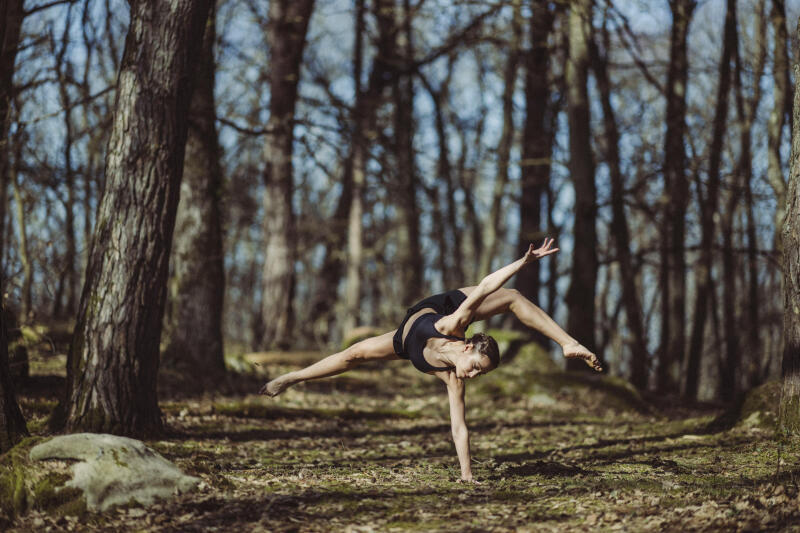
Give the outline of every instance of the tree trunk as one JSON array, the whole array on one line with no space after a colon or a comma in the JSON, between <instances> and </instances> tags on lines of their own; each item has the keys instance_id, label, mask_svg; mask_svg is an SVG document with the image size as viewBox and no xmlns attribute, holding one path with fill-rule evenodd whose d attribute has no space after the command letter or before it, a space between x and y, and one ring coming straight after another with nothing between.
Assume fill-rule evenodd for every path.
<instances>
[{"instance_id":1,"label":"tree trunk","mask_svg":"<svg viewBox=\"0 0 800 533\"><path fill-rule=\"evenodd\" d=\"M786 193L787 187L782 166L781 148L782 140L782 134L788 109L791 104L791 83L789 75L789 61L787 49L787 25L784 0L773 0L770 18L773 31L773 104L767 124L768 141L767 178L776 196L775 231L775 248L777 252L781 253L781 244L780 239L783 220L787 204Z\"/></svg>"},{"instance_id":2,"label":"tree trunk","mask_svg":"<svg viewBox=\"0 0 800 533\"><path fill-rule=\"evenodd\" d=\"M570 286L566 298L569 310L568 331L590 350L595 350L595 296L598 265L596 228L595 223L597 213L596 190L590 133L590 113L587 83L589 60L588 42L592 15L592 0L577 0L571 3L568 22L569 50L565 74L566 79L570 154L569 168L575 191L574 230L574 244ZM567 360L567 369L572 370L589 370L585 362L574 360Z\"/></svg>"},{"instance_id":3,"label":"tree trunk","mask_svg":"<svg viewBox=\"0 0 800 533\"><path fill-rule=\"evenodd\" d=\"M710 292L713 288L711 274L713 262L714 228L718 202L720 179L720 167L726 126L731 77L731 59L736 37L735 5L733 9L729 0L725 20L723 46L720 62L718 85L712 137L709 154L708 184L704 201L701 195L701 190L698 186L698 202L701 206L701 237L698 266L696 268L696 295L694 305L694 318L687 357L685 395L691 399L697 399L701 357L703 350Z\"/></svg>"},{"instance_id":4,"label":"tree trunk","mask_svg":"<svg viewBox=\"0 0 800 533\"><path fill-rule=\"evenodd\" d=\"M270 114L264 148L265 168L264 215L265 255L262 279L262 319L264 335L261 343L263 347L286 348L290 345L294 319L292 304L295 280L294 272L295 250L295 221L292 206L293 180L293 132L299 76L308 25L314 4L313 0L276 0L269 4L268 44L270 51Z\"/></svg>"},{"instance_id":5,"label":"tree trunk","mask_svg":"<svg viewBox=\"0 0 800 533\"><path fill-rule=\"evenodd\" d=\"M361 292L361 269L363 261L363 234L362 219L364 210L363 201L369 152L369 145L377 135L375 131L376 114L381 100L381 96L391 80L395 79L390 59L395 52L395 32L394 9L386 0L376 1L373 7L378 28L378 52L373 61L366 91L362 91L360 82L364 25L365 8L363 0L359 0L357 5L356 33L358 37L356 55L354 59L354 72L356 92L356 99L353 120L354 127L351 157L352 163L352 195L348 216L347 239L347 273L345 297L346 316L343 328L346 334L360 322Z\"/></svg>"},{"instance_id":6,"label":"tree trunk","mask_svg":"<svg viewBox=\"0 0 800 533\"><path fill-rule=\"evenodd\" d=\"M615 114L611 102L611 89L607 68L608 58L600 56L598 46L593 42L591 47L594 70L602 104L607 150L607 160L611 185L611 204L612 212L611 231L615 246L622 289L622 303L625 309L628 326L633 336L631 360L631 382L639 389L647 389L648 381L647 365L648 355L643 322L642 309L636 285L636 275L631 256L631 241L624 204L624 179L621 167L619 149L620 138ZM603 49L607 55L610 49L610 41L607 28L603 26Z\"/></svg>"},{"instance_id":7,"label":"tree trunk","mask_svg":"<svg viewBox=\"0 0 800 533\"><path fill-rule=\"evenodd\" d=\"M213 48L215 37L215 10L212 4L199 57L193 72L194 87L189 111L186 149L172 252L173 278L169 286L175 290L171 307L173 311L168 329L169 338L163 360L165 365L181 368L191 373L192 369L204 368L200 382L210 384L225 371L223 354L222 319L224 284L223 254L220 203L222 192L222 172L215 120L214 93L215 68Z\"/></svg>"},{"instance_id":8,"label":"tree trunk","mask_svg":"<svg viewBox=\"0 0 800 533\"><path fill-rule=\"evenodd\" d=\"M23 278L21 291L20 314L20 322L25 325L32 317L33 312L32 303L33 267L28 244L25 211L25 201L19 183L18 167L21 155L21 139L16 139L15 143L18 147L14 159L11 179L15 206L16 222L18 235L18 253L22 267Z\"/></svg>"},{"instance_id":9,"label":"tree trunk","mask_svg":"<svg viewBox=\"0 0 800 533\"><path fill-rule=\"evenodd\" d=\"M667 127L665 139L665 162L664 166L665 190L670 192L666 207L668 215L664 225L668 244L667 275L662 278L664 303L662 320L668 322L662 330L665 336L661 341L661 350L657 376L659 390L672 393L678 392L680 366L685 348L685 307L686 289L685 266L685 218L688 202L688 181L685 174L685 154L684 141L686 106L686 92L688 72L687 41L689 25L696 0L669 0L673 18L669 67L666 94L667 105L666 112Z\"/></svg>"},{"instance_id":10,"label":"tree trunk","mask_svg":"<svg viewBox=\"0 0 800 533\"><path fill-rule=\"evenodd\" d=\"M782 432L791 433L800 433L800 58L795 56L793 66L795 81L793 107L792 145L788 186L786 197L786 213L782 229L783 257L784 329L783 333L784 349L782 363L783 386L779 409L779 427ZM797 21L796 38L800 39L800 20Z\"/></svg>"},{"instance_id":11,"label":"tree trunk","mask_svg":"<svg viewBox=\"0 0 800 533\"><path fill-rule=\"evenodd\" d=\"M56 55L56 71L58 76L60 101L63 111L63 118L65 135L63 151L64 159L64 173L67 198L63 203L65 211L65 231L66 251L63 264L63 278L66 290L66 301L62 309L60 296L54 300L54 315L58 316L63 312L65 316L71 316L75 312L78 295L78 280L76 262L77 251L74 208L76 201L75 188L75 174L72 161L72 149L74 142L74 131L71 114L72 104L68 88L70 65L65 63L65 57L69 44L69 30L71 26L72 4L68 8L61 41L61 46Z\"/></svg>"},{"instance_id":12,"label":"tree trunk","mask_svg":"<svg viewBox=\"0 0 800 533\"><path fill-rule=\"evenodd\" d=\"M484 249L479 270L481 278L493 271L492 264L497 254L499 234L502 230L501 225L502 202L504 198L509 177L509 166L511 149L514 138L514 104L513 100L520 60L520 49L522 44L523 26L521 7L521 0L512 0L513 10L511 25L512 34L504 72L504 89L502 97L502 119L503 123L501 136L497 148L497 171L488 222L484 227Z\"/></svg>"},{"instance_id":13,"label":"tree trunk","mask_svg":"<svg viewBox=\"0 0 800 533\"><path fill-rule=\"evenodd\" d=\"M106 164L106 187L99 209L76 325L68 356L66 401L54 421L58 426L62 414L68 431L86 431L145 436L162 430L156 386L169 256L178 201L187 131L187 113L191 95L191 71L201 46L209 0L141 0L131 3L130 24L119 74L114 117Z\"/></svg>"},{"instance_id":14,"label":"tree trunk","mask_svg":"<svg viewBox=\"0 0 800 533\"><path fill-rule=\"evenodd\" d=\"M362 93L361 79L363 67L363 44L365 5L365 0L356 0L355 25L355 39L353 69L354 86L356 98L353 115L352 147L350 165L351 190L348 199L350 203L348 212L347 239L347 270L345 298L345 320L343 325L344 335L348 335L360 322L361 272L363 260L363 234L362 230L363 208L363 197L366 179L367 148L364 140L369 137L365 130L369 128L371 109L364 109L369 106L368 99ZM371 76L370 83L370 91L373 80Z\"/></svg>"},{"instance_id":15,"label":"tree trunk","mask_svg":"<svg viewBox=\"0 0 800 533\"><path fill-rule=\"evenodd\" d=\"M10 146L8 136L10 124L10 109L13 96L13 76L15 69L15 60L18 48L23 15L23 0L0 0L0 18L3 22L0 26L0 274L5 266L2 264L5 250L6 222L8 202L8 187L10 168ZM0 286L0 294L5 290L5 286ZM5 283L4 279L0 275L0 283Z\"/></svg>"},{"instance_id":16,"label":"tree trunk","mask_svg":"<svg viewBox=\"0 0 800 533\"><path fill-rule=\"evenodd\" d=\"M9 367L8 338L5 309L0 309L0 454L4 453L28 434L25 421L16 400L11 373Z\"/></svg>"},{"instance_id":17,"label":"tree trunk","mask_svg":"<svg viewBox=\"0 0 800 533\"><path fill-rule=\"evenodd\" d=\"M360 280L361 264L354 259L345 261L346 255L343 250L355 246L363 246L362 227L351 226L351 220L360 222L363 211L363 192L366 176L366 166L369 154L369 143L373 142L375 117L382 93L387 85L388 66L386 60L387 39L392 38L391 26L387 29L381 22L382 15L380 2L376 3L375 9L378 22L378 52L374 57L366 90L362 91L360 82L363 41L365 8L363 0L356 0L356 44L354 54L354 79L356 87L355 103L353 113L353 132L350 153L344 165L342 192L334 214L329 224L331 233L320 273L319 288L316 292L311 314L311 323L330 314L336 299L336 287L341 279L343 270L347 264L346 298L353 298L357 306L360 293ZM354 182L357 173L360 184L357 192ZM350 323L354 324L359 320L355 313ZM328 320L328 334L330 334L332 320ZM346 308L353 310L346 303Z\"/></svg>"},{"instance_id":18,"label":"tree trunk","mask_svg":"<svg viewBox=\"0 0 800 533\"><path fill-rule=\"evenodd\" d=\"M405 248L403 274L402 301L411 304L423 295L423 260L420 246L419 209L416 199L417 183L415 156L413 144L414 132L414 120L413 79L407 71L413 59L413 47L411 29L411 12L409 0L403 0L402 31L396 32L402 37L396 46L403 52L395 53L393 61L396 73L392 86L394 105L394 127L395 141L394 146L397 162L400 204L405 232L405 242L401 245Z\"/></svg>"},{"instance_id":19,"label":"tree trunk","mask_svg":"<svg viewBox=\"0 0 800 533\"><path fill-rule=\"evenodd\" d=\"M552 150L554 139L554 131L551 127L551 119L550 62L550 49L548 41L553 28L554 16L545 0L537 0L532 3L530 21L530 48L525 55L525 92L526 112L524 124L521 169L520 223L516 256L522 256L530 243L537 243L543 239L541 206L550 180ZM515 276L515 288L534 302L539 302L540 276L540 262L533 262Z\"/></svg>"},{"instance_id":20,"label":"tree trunk","mask_svg":"<svg viewBox=\"0 0 800 533\"><path fill-rule=\"evenodd\" d=\"M747 217L747 270L747 335L745 345L745 353L750 354L746 375L748 381L758 382L761 346L760 333L760 299L758 283L758 269L756 251L757 239L753 208L752 183L753 179L752 142L752 130L757 106L761 98L761 79L766 61L766 48L763 36L766 32L764 12L765 0L760 0L757 7L758 15L754 23L755 27L754 35L757 46L753 68L753 87L749 98L744 99L743 82L743 69L738 43L738 37L734 38L735 75L734 80L741 147L739 152L738 171L741 182L741 190L740 194L744 194L744 205ZM742 370L740 356L736 354L736 370ZM739 379L735 384L735 391L740 389L743 384Z\"/></svg>"}]
</instances>

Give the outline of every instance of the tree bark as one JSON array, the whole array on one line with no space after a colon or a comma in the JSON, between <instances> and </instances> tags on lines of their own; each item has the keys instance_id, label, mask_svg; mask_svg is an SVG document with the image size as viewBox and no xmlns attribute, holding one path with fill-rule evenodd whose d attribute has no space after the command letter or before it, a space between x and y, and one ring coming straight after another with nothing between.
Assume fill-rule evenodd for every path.
<instances>
[{"instance_id":1,"label":"tree bark","mask_svg":"<svg viewBox=\"0 0 800 533\"><path fill-rule=\"evenodd\" d=\"M662 320L667 321L662 330L661 350L657 376L659 390L672 393L678 392L680 366L685 348L685 300L686 296L685 259L685 218L688 202L688 181L685 174L685 156L684 140L686 108L686 93L688 72L687 41L690 20L696 4L695 0L669 0L673 17L670 56L666 94L667 105L666 112L667 127L665 139L665 161L664 166L665 194L669 194L667 201L667 218L664 224L668 246L667 256L667 274L662 278L664 303Z\"/></svg>"},{"instance_id":2,"label":"tree bark","mask_svg":"<svg viewBox=\"0 0 800 533\"><path fill-rule=\"evenodd\" d=\"M611 206L612 212L611 231L615 246L622 290L622 303L626 312L627 323L633 337L631 349L631 382L639 389L647 389L648 381L647 363L648 356L640 298L636 286L636 275L631 256L631 242L624 203L624 178L621 167L619 149L620 136L614 111L611 102L611 88L607 70L608 58L600 55L598 47L594 41L591 47L594 70L600 95L604 121L607 152L606 156L611 184ZM605 54L609 53L610 41L607 29L604 24L602 31Z\"/></svg>"},{"instance_id":3,"label":"tree bark","mask_svg":"<svg viewBox=\"0 0 800 533\"><path fill-rule=\"evenodd\" d=\"M765 0L760 0L757 6L754 35L757 49L753 66L753 87L749 97L745 100L743 86L743 70L741 54L739 50L738 37L734 38L735 75L734 80L741 147L739 152L738 171L741 183L741 192L744 196L744 206L748 224L745 229L747 236L747 306L745 353L750 354L746 369L742 367L740 354L729 354L737 364L735 368L739 371L746 370L747 381L755 384L759 381L760 355L760 293L758 283L758 259L756 253L757 239L753 208L752 183L753 179L752 132L756 111L761 95L761 81L766 61L766 48L763 37L766 32L764 12ZM740 379L736 383L735 392L744 385Z\"/></svg>"},{"instance_id":4,"label":"tree bark","mask_svg":"<svg viewBox=\"0 0 800 533\"><path fill-rule=\"evenodd\" d=\"M791 105L791 83L789 75L789 61L787 49L787 25L784 0L773 0L770 18L773 31L773 104L769 117L767 125L768 142L767 177L776 197L775 229L775 248L777 252L781 253L781 229L787 203L786 196L787 185L784 176L781 153L782 135L785 123L787 112Z\"/></svg>"},{"instance_id":5,"label":"tree bark","mask_svg":"<svg viewBox=\"0 0 800 533\"><path fill-rule=\"evenodd\" d=\"M27 237L27 228L25 212L25 202L19 182L18 168L21 155L21 139L16 139L17 152L14 158L11 180L15 207L16 223L18 234L18 253L22 267L23 280L21 290L20 313L20 322L25 325L32 317L33 312L32 303L33 267Z\"/></svg>"},{"instance_id":6,"label":"tree bark","mask_svg":"<svg viewBox=\"0 0 800 533\"><path fill-rule=\"evenodd\" d=\"M75 174L72 161L72 151L75 134L71 114L72 104L68 88L71 66L65 58L69 44L69 30L71 26L72 4L67 8L67 14L61 41L61 45L56 56L56 71L58 76L60 101L63 111L63 120L65 131L63 152L64 158L64 173L67 198L63 203L65 211L65 231L66 248L63 266L63 279L66 290L66 301L62 309L60 296L54 300L54 316L60 316L62 312L66 316L72 316L76 309L78 294L78 281L76 260L77 256L75 221L75 211L76 196Z\"/></svg>"},{"instance_id":7,"label":"tree bark","mask_svg":"<svg viewBox=\"0 0 800 533\"><path fill-rule=\"evenodd\" d=\"M597 243L595 222L597 213L596 189L592 151L590 139L590 113L587 83L589 60L588 44L592 14L592 0L577 0L571 3L568 22L569 40L569 53L565 74L566 78L570 157L569 168L575 191L574 230L574 244L571 280L566 299L569 310L568 331L591 351L595 350L595 300L598 263L596 247ZM582 361L567 360L568 370L591 370Z\"/></svg>"},{"instance_id":8,"label":"tree bark","mask_svg":"<svg viewBox=\"0 0 800 533\"><path fill-rule=\"evenodd\" d=\"M790 168L786 198L786 215L782 226L783 260L784 329L783 334L784 348L782 362L783 387L779 408L779 428L784 433L800 433L800 57L795 57L793 65L795 80L792 121L793 120ZM800 39L800 20L797 21L796 38Z\"/></svg>"},{"instance_id":9,"label":"tree bark","mask_svg":"<svg viewBox=\"0 0 800 533\"><path fill-rule=\"evenodd\" d=\"M8 202L8 188L10 168L10 145L8 139L11 103L13 96L13 76L15 69L15 61L19 43L21 27L23 19L23 0L0 0L0 18L3 22L0 26L0 273L4 267L2 263L5 250L6 222ZM5 288L0 285L0 295ZM5 281L0 276L0 284Z\"/></svg>"},{"instance_id":10,"label":"tree bark","mask_svg":"<svg viewBox=\"0 0 800 533\"><path fill-rule=\"evenodd\" d=\"M725 20L722 53L720 63L712 138L709 153L708 184L704 200L698 187L698 202L701 206L701 238L698 265L695 270L696 276L696 295L694 303L694 317L687 356L685 395L691 399L696 399L698 391L701 356L703 349L710 293L713 289L711 274L713 263L713 252L715 219L718 203L720 179L720 168L727 118L731 78L731 61L736 34L735 6L733 10L729 0Z\"/></svg>"},{"instance_id":11,"label":"tree bark","mask_svg":"<svg viewBox=\"0 0 800 533\"><path fill-rule=\"evenodd\" d=\"M550 180L552 151L554 136L551 120L550 62L551 51L548 41L553 29L554 16L545 0L535 0L532 4L529 26L530 38L530 48L525 54L525 92L526 112L524 124L521 169L520 225L516 255L522 256L530 243L541 241L545 235L543 231L541 206ZM515 288L534 302L539 302L540 276L540 262L533 262L515 276Z\"/></svg>"},{"instance_id":12,"label":"tree bark","mask_svg":"<svg viewBox=\"0 0 800 533\"><path fill-rule=\"evenodd\" d=\"M314 4L313 0L276 0L269 4L268 44L270 51L270 117L267 124L264 150L265 166L264 215L265 257L262 278L262 304L263 338L260 344L265 348L274 347L286 348L290 345L294 319L292 304L295 280L294 272L295 250L295 219L292 207L293 179L292 159L294 139L293 132L298 82L308 26Z\"/></svg>"},{"instance_id":13,"label":"tree bark","mask_svg":"<svg viewBox=\"0 0 800 533\"><path fill-rule=\"evenodd\" d=\"M362 94L361 80L363 65L363 42L365 6L364 0L356 0L355 37L353 72L356 99L353 115L352 152L350 167L351 191L348 198L350 202L348 213L347 240L347 279L345 297L345 306L346 310L343 330L346 336L360 321L361 271L363 260L363 198L366 179L367 147L364 140L370 137L367 130L371 121L372 111L369 100L371 93L373 80L371 76L369 90L366 96Z\"/></svg>"},{"instance_id":14,"label":"tree bark","mask_svg":"<svg viewBox=\"0 0 800 533\"><path fill-rule=\"evenodd\" d=\"M420 245L419 208L416 201L417 177L413 142L415 125L414 120L413 79L408 71L413 61L413 47L411 27L411 10L409 0L403 0L403 9L401 25L402 31L396 32L402 37L396 47L403 50L399 53L395 52L392 63L396 71L392 86L394 106L394 130L395 138L394 149L397 161L399 193L403 224L405 231L403 280L402 301L411 303L423 296L423 260Z\"/></svg>"},{"instance_id":15,"label":"tree bark","mask_svg":"<svg viewBox=\"0 0 800 533\"><path fill-rule=\"evenodd\" d=\"M173 275L170 285L173 290L167 347L163 357L164 364L189 371L199 368L205 369L199 383L211 385L225 370L222 331L222 314L224 291L223 251L220 206L222 191L222 173L215 119L214 93L215 69L213 48L215 39L215 10L212 3L198 60L194 69L193 92L189 110L187 142L171 258Z\"/></svg>"},{"instance_id":16,"label":"tree bark","mask_svg":"<svg viewBox=\"0 0 800 533\"><path fill-rule=\"evenodd\" d=\"M4 453L28 434L25 421L16 400L13 383L9 366L8 338L5 309L0 309L0 454Z\"/></svg>"},{"instance_id":17,"label":"tree bark","mask_svg":"<svg viewBox=\"0 0 800 533\"><path fill-rule=\"evenodd\" d=\"M359 39L357 56L354 60L354 73L359 81L355 84L357 92L353 119L354 127L351 157L352 163L352 195L348 216L347 243L347 273L345 297L346 313L344 327L345 332L349 331L360 322L361 291L361 272L363 260L363 197L366 184L367 165L369 157L369 147L377 135L375 131L376 115L384 91L393 80L396 84L396 47L394 9L388 0L377 0L373 8L378 30L377 53L373 61L366 90L362 92L360 80L362 66L360 49L363 45ZM359 0L357 7L357 34L363 31L365 9L362 1Z\"/></svg>"},{"instance_id":18,"label":"tree bark","mask_svg":"<svg viewBox=\"0 0 800 533\"><path fill-rule=\"evenodd\" d=\"M119 74L114 117L106 164L106 187L99 209L75 330L68 356L66 399L54 422L58 425L63 414L67 431L87 431L131 435L147 435L159 432L162 428L156 386L168 266L187 136L187 113L191 95L191 71L201 45L209 4L208 0L140 0L131 2L130 24Z\"/></svg>"}]
</instances>

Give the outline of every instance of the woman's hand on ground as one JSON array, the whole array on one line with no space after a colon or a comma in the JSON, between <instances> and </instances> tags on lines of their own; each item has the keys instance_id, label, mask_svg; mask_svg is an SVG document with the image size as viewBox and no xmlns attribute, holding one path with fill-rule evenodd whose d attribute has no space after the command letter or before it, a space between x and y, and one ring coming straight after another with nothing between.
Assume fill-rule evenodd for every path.
<instances>
[{"instance_id":1,"label":"woman's hand on ground","mask_svg":"<svg viewBox=\"0 0 800 533\"><path fill-rule=\"evenodd\" d=\"M529 248L524 257L524 264L527 264L546 256L555 253L559 251L559 248L551 248L554 241L552 238L548 239L547 237L541 247L535 249L533 244L529 244Z\"/></svg>"}]
</instances>

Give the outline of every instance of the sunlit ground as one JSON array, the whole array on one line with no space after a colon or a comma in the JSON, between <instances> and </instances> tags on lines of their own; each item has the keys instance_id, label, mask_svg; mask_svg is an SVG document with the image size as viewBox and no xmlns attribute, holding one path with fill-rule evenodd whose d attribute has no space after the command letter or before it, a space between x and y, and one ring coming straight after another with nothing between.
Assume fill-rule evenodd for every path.
<instances>
[{"instance_id":1,"label":"sunlit ground","mask_svg":"<svg viewBox=\"0 0 800 533\"><path fill-rule=\"evenodd\" d=\"M84 517L51 517L34 511L14 522L15 531L50 530L245 531L432 531L575 531L800 530L800 501L796 484L800 475L800 439L777 443L771 430L740 426L733 429L707 429L718 412L699 411L668 417L663 410L649 411L621 386L570 379L559 373L541 373L535 358L522 354L511 364L470 383L466 392L476 486L457 483L459 469L450 433L444 385L399 361L295 387L275 400L248 394L185 397L167 390L161 403L170 434L148 444L203 481L199 491L147 509L132 507ZM262 379L315 360L321 353L254 355L253 375L239 374L232 388L256 391ZM20 398L32 432L43 434L45 418L54 404L51 393L31 391ZM49 362L33 362L32 373L50 372Z\"/></svg>"}]
</instances>

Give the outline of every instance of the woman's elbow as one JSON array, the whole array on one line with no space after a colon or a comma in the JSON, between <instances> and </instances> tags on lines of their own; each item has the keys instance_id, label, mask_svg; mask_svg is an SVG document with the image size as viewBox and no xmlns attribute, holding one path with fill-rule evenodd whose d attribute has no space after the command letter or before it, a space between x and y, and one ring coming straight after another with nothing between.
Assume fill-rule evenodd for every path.
<instances>
[{"instance_id":1,"label":"woman's elbow","mask_svg":"<svg viewBox=\"0 0 800 533\"><path fill-rule=\"evenodd\" d=\"M458 424L460 425L455 425L451 428L454 441L457 441L468 437L468 428L462 424Z\"/></svg>"}]
</instances>

